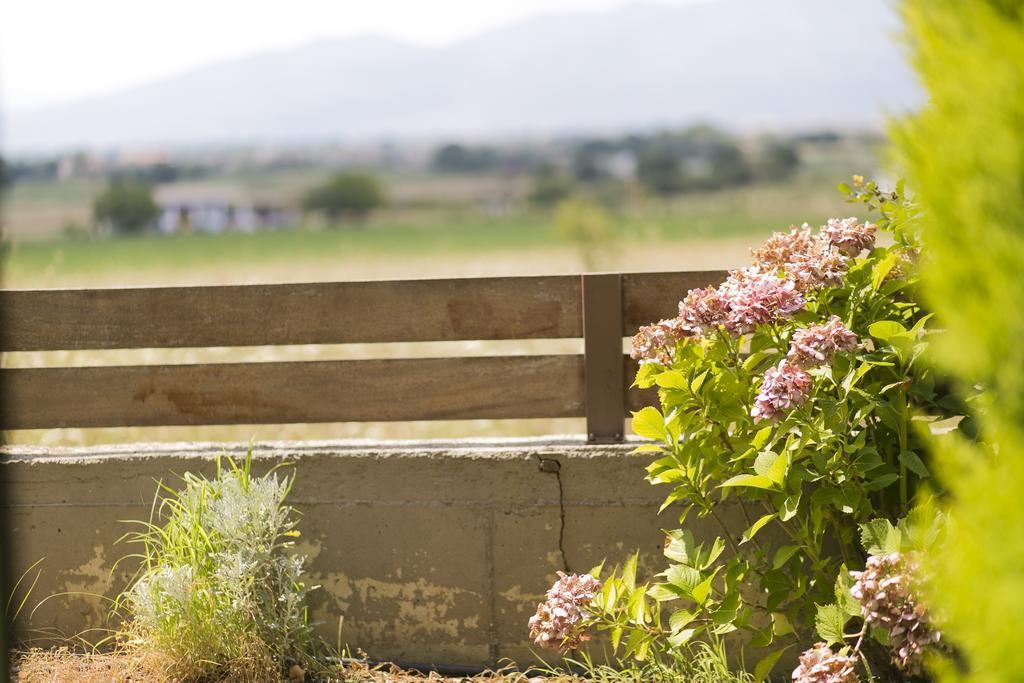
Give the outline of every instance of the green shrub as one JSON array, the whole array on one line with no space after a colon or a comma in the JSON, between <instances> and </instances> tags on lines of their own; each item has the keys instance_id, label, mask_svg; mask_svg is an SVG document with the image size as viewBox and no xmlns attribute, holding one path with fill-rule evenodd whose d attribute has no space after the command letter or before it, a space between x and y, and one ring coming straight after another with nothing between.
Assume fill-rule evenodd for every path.
<instances>
[{"instance_id":1,"label":"green shrub","mask_svg":"<svg viewBox=\"0 0 1024 683\"><path fill-rule=\"evenodd\" d=\"M808 226L773 235L754 255L754 266L733 272L720 287L691 290L680 304L680 316L644 327L634 339L633 356L642 362L635 385L658 390L660 408L647 407L633 415L633 431L650 440L636 451L656 458L648 467L648 480L671 488L661 509L678 509L681 525L692 515L711 519L721 533L700 545L686 527L666 532L665 554L670 563L651 586L637 582L635 557L598 585L588 577L565 577L552 589L531 626L537 643L573 648L584 640L581 629L593 624L610 633L611 643L641 658L678 648L696 638L744 633L751 646L773 648L754 671L763 677L786 648L809 645L820 636L830 643L843 643L845 623L860 610L850 603L848 570L860 569L876 548L861 543L858 525L895 525L911 508L916 493L929 476L924 437L911 420L938 421L963 413L961 403L951 398L921 355L928 348L931 317L917 299L917 210L903 197L902 186L886 192L857 178L853 189L843 186L850 200L877 214L877 225L853 219L832 219L815 234ZM876 629L862 645L887 660L885 629ZM730 507L745 520L745 531L729 524L722 512ZM890 233L890 246L875 246L876 231ZM823 617L839 626L822 629Z\"/></svg>"},{"instance_id":2,"label":"green shrub","mask_svg":"<svg viewBox=\"0 0 1024 683\"><path fill-rule=\"evenodd\" d=\"M606 210L599 204L587 199L576 197L572 197L562 201L556 206L553 218L553 230L558 237L575 245L587 270L592 270L597 264L601 250L609 244L613 237L611 218Z\"/></svg>"},{"instance_id":3,"label":"green shrub","mask_svg":"<svg viewBox=\"0 0 1024 683\"><path fill-rule=\"evenodd\" d=\"M150 227L161 211L153 198L151 188L145 184L127 181L114 181L94 199L93 214L95 219L99 224L109 226L114 233L123 234L138 234Z\"/></svg>"},{"instance_id":4,"label":"green shrub","mask_svg":"<svg viewBox=\"0 0 1024 683\"><path fill-rule=\"evenodd\" d=\"M572 195L574 188L573 180L556 169L549 167L545 167L536 172L533 176L528 198L531 203L540 207L549 207L566 199Z\"/></svg>"},{"instance_id":5,"label":"green shrub","mask_svg":"<svg viewBox=\"0 0 1024 683\"><path fill-rule=\"evenodd\" d=\"M369 174L345 172L336 174L325 183L309 191L303 200L303 208L308 211L323 213L331 222L344 218L364 219L371 211L384 205L386 200L384 189L378 179Z\"/></svg>"},{"instance_id":6,"label":"green shrub","mask_svg":"<svg viewBox=\"0 0 1024 683\"><path fill-rule=\"evenodd\" d=\"M261 477L251 476L251 454L240 464L227 457L218 460L216 477L212 480L189 473L183 476L183 487L176 491L161 485L161 497L150 522L142 523L144 530L127 535L127 541L142 545L140 575L118 601L130 617L127 642L149 655L165 660L167 669L182 680L215 679L258 679L271 671L287 672L291 665L307 667L314 661L317 649L304 601L308 590L303 578L304 558L292 552L293 539L297 536L295 512L285 501L295 478L273 472Z\"/></svg>"},{"instance_id":7,"label":"green shrub","mask_svg":"<svg viewBox=\"0 0 1024 683\"><path fill-rule=\"evenodd\" d=\"M947 617L946 634L958 653L957 664L938 667L952 680L987 682L1024 680L1024 650L1018 642L1024 606L1024 433L1024 159L1024 4L1019 0L903 0L902 9L908 28L913 60L930 98L922 112L895 126L896 147L923 212L923 227L931 258L924 273L926 299L944 332L933 359L956 376L965 395L977 386L985 389L977 404L979 444L954 432L935 443L948 496L944 501L949 521L947 538L931 565L936 574L931 599Z\"/></svg>"}]
</instances>

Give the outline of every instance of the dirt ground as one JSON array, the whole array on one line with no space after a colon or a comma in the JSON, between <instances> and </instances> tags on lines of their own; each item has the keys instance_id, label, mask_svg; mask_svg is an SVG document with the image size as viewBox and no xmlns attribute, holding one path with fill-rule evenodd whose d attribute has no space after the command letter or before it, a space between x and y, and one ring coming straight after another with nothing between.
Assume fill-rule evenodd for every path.
<instances>
[{"instance_id":1,"label":"dirt ground","mask_svg":"<svg viewBox=\"0 0 1024 683\"><path fill-rule=\"evenodd\" d=\"M87 654L73 653L65 649L37 650L21 653L14 658L12 666L12 682L21 683L171 683L152 663L128 654ZM339 669L340 675L334 680L340 683L574 683L581 679L571 676L543 676L510 671L486 672L470 676L447 676L434 672L424 672L405 670L392 665L380 665L370 666L358 663L350 663ZM233 679L234 683L314 683L314 679L297 667L293 667L288 678L277 677Z\"/></svg>"}]
</instances>

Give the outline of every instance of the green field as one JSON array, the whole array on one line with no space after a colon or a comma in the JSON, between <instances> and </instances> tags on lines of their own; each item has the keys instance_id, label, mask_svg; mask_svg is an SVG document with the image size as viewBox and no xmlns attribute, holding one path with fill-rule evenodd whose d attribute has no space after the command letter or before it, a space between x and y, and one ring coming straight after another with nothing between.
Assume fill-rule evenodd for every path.
<instances>
[{"instance_id":1,"label":"green field","mask_svg":"<svg viewBox=\"0 0 1024 683\"><path fill-rule=\"evenodd\" d=\"M332 227L301 226L296 229L248 234L149 236L129 238L64 237L39 239L13 238L8 241L4 274L7 288L69 286L278 281L479 275L489 269L504 274L577 271L584 267L577 247L554 234L550 213L517 208L493 216L475 208L393 209L380 212L365 224L344 224ZM805 221L817 224L829 216L851 212L831 187L805 183L750 187L665 201L635 199L611 211L614 238L599 247L588 261L600 268L625 270L682 269L736 265L743 260L745 246L771 231Z\"/></svg>"}]
</instances>

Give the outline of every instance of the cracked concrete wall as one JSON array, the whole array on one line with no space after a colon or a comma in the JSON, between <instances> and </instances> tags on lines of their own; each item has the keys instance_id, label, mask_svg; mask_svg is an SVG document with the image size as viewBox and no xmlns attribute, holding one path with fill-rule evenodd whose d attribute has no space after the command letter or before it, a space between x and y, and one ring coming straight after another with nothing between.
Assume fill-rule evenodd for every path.
<instances>
[{"instance_id":1,"label":"cracked concrete wall","mask_svg":"<svg viewBox=\"0 0 1024 683\"><path fill-rule=\"evenodd\" d=\"M298 479L290 501L302 512L300 551L308 555L311 582L323 586L312 594L313 613L326 639L333 643L343 616L342 641L379 659L484 666L510 658L522 663L534 660L525 625L558 570L585 571L605 558L614 563L639 548L642 568L652 573L662 568L660 528L676 526L671 512L656 515L666 490L644 482L646 458L630 455L631 445L588 445L576 438L441 442L273 442L254 445L257 471L282 462L296 463ZM41 575L17 627L24 638L46 638L109 627L108 605L100 596L113 597L127 583L134 569L131 562L113 563L134 549L114 542L131 527L122 520L148 518L157 479L170 483L185 471L213 472L213 459L224 450L241 457L247 446L191 443L62 449L10 447L0 451L12 493L8 511L14 551L10 564L15 577L41 558ZM697 537L715 533L705 520L687 520ZM97 640L102 631L87 631L84 636Z\"/></svg>"}]
</instances>

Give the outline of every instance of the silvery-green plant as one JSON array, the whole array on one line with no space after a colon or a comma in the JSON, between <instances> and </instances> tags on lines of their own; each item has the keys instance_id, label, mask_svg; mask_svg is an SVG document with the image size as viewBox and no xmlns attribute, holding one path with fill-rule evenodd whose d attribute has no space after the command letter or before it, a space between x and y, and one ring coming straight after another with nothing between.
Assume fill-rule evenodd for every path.
<instances>
[{"instance_id":1,"label":"silvery-green plant","mask_svg":"<svg viewBox=\"0 0 1024 683\"><path fill-rule=\"evenodd\" d=\"M127 612L129 642L150 653L162 656L179 676L186 679L285 670L294 665L305 667L315 658L317 647L308 617L305 598L310 588L303 580L304 558L294 552L294 539L299 536L295 510L285 502L294 482L294 473L284 476L277 468L259 478L251 472L251 450L240 464L229 457L218 458L214 479L186 472L177 491L161 483L150 521L141 523L143 530L126 535L125 540L143 547L135 556L141 560L140 574L117 603Z\"/></svg>"}]
</instances>

